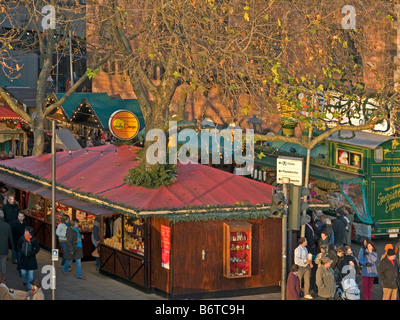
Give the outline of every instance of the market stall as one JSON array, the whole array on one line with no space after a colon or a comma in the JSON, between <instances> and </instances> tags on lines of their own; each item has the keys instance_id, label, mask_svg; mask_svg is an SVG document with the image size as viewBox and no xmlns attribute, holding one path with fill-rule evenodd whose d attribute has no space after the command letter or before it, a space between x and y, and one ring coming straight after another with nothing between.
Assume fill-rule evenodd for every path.
<instances>
[{"instance_id":1,"label":"market stall","mask_svg":"<svg viewBox=\"0 0 400 320\"><path fill-rule=\"evenodd\" d=\"M93 137L99 140L110 140L111 136L109 125L110 116L115 112L119 110L126 110L133 113L137 117L138 121L139 130L144 129L145 123L141 109L137 99L114 99L109 97L107 93L73 93L61 106L53 110L46 118L57 121L57 126L69 129L75 135L86 138ZM65 93L57 94L53 93L47 97L46 102L49 105L62 98Z\"/></svg>"},{"instance_id":2,"label":"market stall","mask_svg":"<svg viewBox=\"0 0 400 320\"><path fill-rule=\"evenodd\" d=\"M144 290L157 292L170 298L201 297L247 294L277 290L281 275L281 219L269 216L269 207L274 187L200 164L178 165L178 180L165 188L152 189L130 186L122 181L128 170L138 163L136 159L138 148L126 146L105 145L72 152L57 152L57 191L62 195L106 211L84 210L82 205L74 208L101 217L100 271L123 280ZM4 162L0 165L0 181L12 178L26 180L47 190L51 175L50 154ZM63 200L56 200L64 205Z\"/></svg>"},{"instance_id":3,"label":"market stall","mask_svg":"<svg viewBox=\"0 0 400 320\"><path fill-rule=\"evenodd\" d=\"M27 180L20 176L10 175L0 171L0 181L10 189L14 189L16 193L16 198L22 212L24 212L28 225L32 226L36 237L40 245L47 249L51 249L52 226L51 219L51 190L45 187ZM92 228L95 215L112 215L113 211L84 202L68 196L57 191L56 196L56 227L60 221L62 213L66 213L72 218L78 218L80 221L81 231L83 235L83 260L92 259L91 253L94 249L91 239ZM57 248L59 246L57 238Z\"/></svg>"}]
</instances>

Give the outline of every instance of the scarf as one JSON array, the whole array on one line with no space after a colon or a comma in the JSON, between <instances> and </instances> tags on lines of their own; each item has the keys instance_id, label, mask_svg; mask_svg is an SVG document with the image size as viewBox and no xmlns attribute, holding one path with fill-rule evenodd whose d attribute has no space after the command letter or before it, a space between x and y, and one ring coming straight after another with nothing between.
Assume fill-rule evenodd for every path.
<instances>
[{"instance_id":1,"label":"scarf","mask_svg":"<svg viewBox=\"0 0 400 320\"><path fill-rule=\"evenodd\" d=\"M30 242L32 237L32 235L30 235L28 236L24 235L26 241Z\"/></svg>"},{"instance_id":2,"label":"scarf","mask_svg":"<svg viewBox=\"0 0 400 320\"><path fill-rule=\"evenodd\" d=\"M78 227L73 227L73 231L74 229L77 233L77 247L82 248L82 237L79 231Z\"/></svg>"}]
</instances>

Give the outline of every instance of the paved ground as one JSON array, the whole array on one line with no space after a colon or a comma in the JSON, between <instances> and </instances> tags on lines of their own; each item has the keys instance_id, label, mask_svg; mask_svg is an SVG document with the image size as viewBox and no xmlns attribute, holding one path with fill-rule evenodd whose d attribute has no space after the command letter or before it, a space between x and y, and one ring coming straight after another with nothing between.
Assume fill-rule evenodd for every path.
<instances>
[{"instance_id":1,"label":"paved ground","mask_svg":"<svg viewBox=\"0 0 400 320\"><path fill-rule=\"evenodd\" d=\"M72 271L66 274L62 274L60 261L55 262L56 270L56 288L54 291L55 300L168 300L158 295L145 293L141 291L96 271L95 266L95 261L82 261L82 267L83 274L86 280L80 280L75 277L75 263L70 264ZM16 269L16 265L7 260L7 284L9 288L13 288L19 290L26 290ZM39 269L35 271L34 276L38 280L49 275L47 271L42 273L42 268L46 265L51 265L51 254L47 251L42 249L37 256ZM280 300L280 292L272 294L227 298L222 299L255 300ZM43 290L45 295L46 300L51 300L53 295L52 289Z\"/></svg>"},{"instance_id":2,"label":"paved ground","mask_svg":"<svg viewBox=\"0 0 400 320\"><path fill-rule=\"evenodd\" d=\"M71 265L72 271L66 275L62 274L60 266L60 261L55 262L56 268L56 289L54 290L55 300L142 300L165 301L166 299L158 295L145 293L105 275L103 275L96 271L94 261L86 261L82 262L83 273L86 280L80 280L75 277L75 267L74 263ZM7 260L7 285L11 288L22 290L26 290L22 283L22 278L20 278L15 265ZM209 300L281 300L280 292L276 293L214 299ZM43 265L51 265L51 257L49 252L42 249L37 257L39 269L35 271L35 279L41 279L49 274L41 273ZM380 284L373 286L373 300L379 300L382 298L382 289ZM378 249L379 257L383 252L383 247L387 242L396 243L397 239L389 240L384 240L376 241ZM52 300L52 289L44 290L46 300ZM359 245L353 244L354 253L358 254L359 249ZM361 277L358 276L359 286L361 290Z\"/></svg>"}]
</instances>

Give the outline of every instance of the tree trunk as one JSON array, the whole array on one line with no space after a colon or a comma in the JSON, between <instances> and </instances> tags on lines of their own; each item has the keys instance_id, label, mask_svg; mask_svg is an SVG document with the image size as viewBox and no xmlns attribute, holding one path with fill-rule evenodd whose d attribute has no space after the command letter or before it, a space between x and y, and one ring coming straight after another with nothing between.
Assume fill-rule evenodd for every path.
<instances>
[{"instance_id":1,"label":"tree trunk","mask_svg":"<svg viewBox=\"0 0 400 320\"><path fill-rule=\"evenodd\" d=\"M34 144L33 148L32 155L40 155L43 153L44 149L44 144L45 140L44 135L44 117L40 114L39 113L33 118L32 122L31 127L33 131L34 140Z\"/></svg>"}]
</instances>

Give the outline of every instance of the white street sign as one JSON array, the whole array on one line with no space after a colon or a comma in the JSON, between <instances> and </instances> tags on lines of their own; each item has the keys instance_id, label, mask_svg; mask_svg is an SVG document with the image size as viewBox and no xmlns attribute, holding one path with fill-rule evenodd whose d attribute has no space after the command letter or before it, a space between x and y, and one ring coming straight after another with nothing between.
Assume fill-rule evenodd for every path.
<instances>
[{"instance_id":1,"label":"white street sign","mask_svg":"<svg viewBox=\"0 0 400 320\"><path fill-rule=\"evenodd\" d=\"M277 183L283 183L282 178L290 178L290 183L295 185L302 186L303 182L303 159L301 158L287 157L281 156L277 158Z\"/></svg>"}]
</instances>

